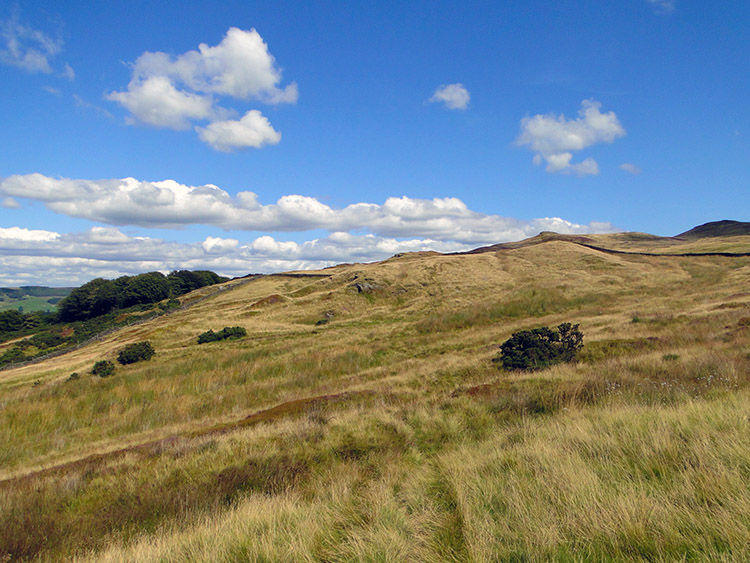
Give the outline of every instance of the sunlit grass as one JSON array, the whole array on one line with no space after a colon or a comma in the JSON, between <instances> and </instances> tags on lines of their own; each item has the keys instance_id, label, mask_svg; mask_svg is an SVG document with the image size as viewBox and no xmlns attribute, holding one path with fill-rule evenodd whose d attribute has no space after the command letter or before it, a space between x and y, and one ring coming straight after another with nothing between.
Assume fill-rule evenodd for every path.
<instances>
[{"instance_id":1,"label":"sunlit grass","mask_svg":"<svg viewBox=\"0 0 750 563\"><path fill-rule=\"evenodd\" d=\"M750 402L750 297L746 290L750 260L663 258L609 255L557 241L504 252L470 256L404 256L380 264L343 266L328 270L329 278L260 278L173 315L121 331L93 346L37 365L0 373L0 536L0 554L31 558L150 561L358 561L740 560L746 559L750 479L746 413ZM580 362L531 373L499 371L491 361L513 331L562 322L580 323L586 345ZM158 353L151 361L118 368L114 376L102 379L88 374L95 360L114 359L124 344L149 339ZM197 345L198 334L226 326L244 326L248 338ZM366 277L378 289L362 295L352 284Z\"/></svg>"}]
</instances>

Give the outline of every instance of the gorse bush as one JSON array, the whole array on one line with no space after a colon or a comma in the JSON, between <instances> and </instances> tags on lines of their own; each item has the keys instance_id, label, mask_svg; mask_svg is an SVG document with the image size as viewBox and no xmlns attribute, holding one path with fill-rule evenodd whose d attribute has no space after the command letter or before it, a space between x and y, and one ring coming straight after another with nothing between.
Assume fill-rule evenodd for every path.
<instances>
[{"instance_id":1,"label":"gorse bush","mask_svg":"<svg viewBox=\"0 0 750 563\"><path fill-rule=\"evenodd\" d=\"M154 356L155 352L149 341L142 341L127 346L119 353L117 360L120 364L125 365L135 363L141 361L145 361L149 360Z\"/></svg>"},{"instance_id":2,"label":"gorse bush","mask_svg":"<svg viewBox=\"0 0 750 563\"><path fill-rule=\"evenodd\" d=\"M579 324L562 323L555 328L543 327L514 333L508 340L501 345L501 355L492 361L500 363L504 369L513 370L511 369L532 370L541 369L558 363L573 361L583 346L583 334L578 328Z\"/></svg>"},{"instance_id":3,"label":"gorse bush","mask_svg":"<svg viewBox=\"0 0 750 563\"><path fill-rule=\"evenodd\" d=\"M91 373L100 377L107 377L113 374L115 370L115 366L111 361L107 360L100 360L95 363Z\"/></svg>"},{"instance_id":4,"label":"gorse bush","mask_svg":"<svg viewBox=\"0 0 750 563\"><path fill-rule=\"evenodd\" d=\"M237 326L233 327L224 327L220 332L214 332L213 330L209 330L203 333L198 336L198 344L200 344L222 340L229 339L237 339L246 336L247 332L245 328Z\"/></svg>"}]
</instances>

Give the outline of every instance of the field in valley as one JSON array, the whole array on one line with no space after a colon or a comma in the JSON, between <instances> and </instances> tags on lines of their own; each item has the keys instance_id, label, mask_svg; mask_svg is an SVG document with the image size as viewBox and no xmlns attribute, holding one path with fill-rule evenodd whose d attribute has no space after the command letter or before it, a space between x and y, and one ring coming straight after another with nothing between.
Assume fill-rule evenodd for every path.
<instances>
[{"instance_id":1,"label":"field in valley","mask_svg":"<svg viewBox=\"0 0 750 563\"><path fill-rule=\"evenodd\" d=\"M320 271L230 281L214 296L191 307L114 333L93 345L38 364L0 372L0 559L104 561L750 561L750 255L750 235L670 240L636 234L569 237L548 235L467 255L407 254L376 264L348 264ZM504 372L491 361L514 331L564 322L580 323L585 345L578 362L532 372ZM120 367L107 379L89 375L95 360L113 360L125 344L149 339L157 353L151 361ZM248 337L197 345L198 334L228 326L243 326ZM192 299L216 290L203 287Z\"/></svg>"}]
</instances>

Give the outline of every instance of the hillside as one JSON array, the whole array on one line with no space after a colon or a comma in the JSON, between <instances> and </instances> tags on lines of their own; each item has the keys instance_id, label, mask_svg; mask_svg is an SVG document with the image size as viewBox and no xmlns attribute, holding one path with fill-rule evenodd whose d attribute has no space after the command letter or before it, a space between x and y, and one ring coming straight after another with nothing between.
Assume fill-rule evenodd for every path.
<instances>
[{"instance_id":1,"label":"hillside","mask_svg":"<svg viewBox=\"0 0 750 563\"><path fill-rule=\"evenodd\" d=\"M77 553L81 561L244 560L304 561L693 560L746 561L750 556L750 445L747 439L747 414L750 408L750 235L676 240L635 233L573 237L544 233L532 239L460 255L406 254L375 264L349 264L323 270L232 280L208 300L187 295L193 306L107 336L95 344L40 363L0 373L0 557L66 559ZM517 330L577 322L585 336L581 361L534 372L503 372L492 363L500 344ZM96 360L114 360L125 344L149 339L157 353L151 361L120 367L108 379L88 375ZM228 326L245 327L247 338L197 345L198 334Z\"/></svg>"}]
</instances>

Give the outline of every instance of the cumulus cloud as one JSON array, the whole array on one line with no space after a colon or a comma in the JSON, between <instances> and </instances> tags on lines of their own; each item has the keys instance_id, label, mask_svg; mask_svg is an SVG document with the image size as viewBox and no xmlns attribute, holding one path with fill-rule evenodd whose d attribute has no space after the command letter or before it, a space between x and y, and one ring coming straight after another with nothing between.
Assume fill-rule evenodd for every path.
<instances>
[{"instance_id":1,"label":"cumulus cloud","mask_svg":"<svg viewBox=\"0 0 750 563\"><path fill-rule=\"evenodd\" d=\"M10 209L16 209L21 207L21 205L18 201L11 197L6 197L8 198L2 198L4 199L0 202L0 206Z\"/></svg>"},{"instance_id":2,"label":"cumulus cloud","mask_svg":"<svg viewBox=\"0 0 750 563\"><path fill-rule=\"evenodd\" d=\"M278 144L281 139L281 134L274 130L267 118L258 110L250 110L239 120L214 121L205 127L195 127L200 139L213 148L219 151L226 152L250 147L260 148L268 144Z\"/></svg>"},{"instance_id":3,"label":"cumulus cloud","mask_svg":"<svg viewBox=\"0 0 750 563\"><path fill-rule=\"evenodd\" d=\"M35 73L39 72L48 74L54 72L50 62L62 50L63 42L60 37L54 37L42 31L33 28L20 21L19 12L16 8L8 20L0 22L0 40L2 40L2 49L0 49L0 63L20 68L28 72Z\"/></svg>"},{"instance_id":4,"label":"cumulus cloud","mask_svg":"<svg viewBox=\"0 0 750 563\"><path fill-rule=\"evenodd\" d=\"M601 104L593 100L583 100L576 119L568 119L564 115L548 114L539 114L521 119L521 132L515 143L520 146L526 146L535 153L533 162L539 166L543 161L547 163L546 170L550 173L576 174L582 176L599 174L598 165L594 159L588 158L577 164L571 162L573 156L572 151L579 151L599 143L612 143L616 139L625 135L625 131L614 112L600 113Z\"/></svg>"},{"instance_id":5,"label":"cumulus cloud","mask_svg":"<svg viewBox=\"0 0 750 563\"><path fill-rule=\"evenodd\" d=\"M42 230L32 230L25 228L14 227L6 228L0 227L0 240L30 242L51 241L60 238L58 233Z\"/></svg>"},{"instance_id":6,"label":"cumulus cloud","mask_svg":"<svg viewBox=\"0 0 750 563\"><path fill-rule=\"evenodd\" d=\"M633 175L638 175L641 173L641 169L637 166L635 164L629 163L624 163L619 166L620 169L629 173Z\"/></svg>"},{"instance_id":7,"label":"cumulus cloud","mask_svg":"<svg viewBox=\"0 0 750 563\"><path fill-rule=\"evenodd\" d=\"M166 76L154 76L131 84L126 92L114 92L108 95L108 99L117 102L130 111L131 116L125 119L129 124L141 123L152 126L180 130L185 130L190 128L192 120L203 120L211 118L215 115L213 100L209 97L177 89Z\"/></svg>"},{"instance_id":8,"label":"cumulus cloud","mask_svg":"<svg viewBox=\"0 0 750 563\"><path fill-rule=\"evenodd\" d=\"M185 131L197 122L211 121L206 127L195 127L201 139L215 149L224 151L248 147L259 147L277 142L280 137L258 110L248 111L239 121L229 120L233 112L218 105L217 99L223 96L245 101L254 100L269 104L295 103L299 95L295 82L281 88L282 73L267 45L255 29L247 31L231 27L218 45L212 46L202 43L198 48L175 57L162 52L144 52L132 66L132 75L126 91L108 93L107 99L118 103L131 113L126 122Z\"/></svg>"},{"instance_id":9,"label":"cumulus cloud","mask_svg":"<svg viewBox=\"0 0 750 563\"><path fill-rule=\"evenodd\" d=\"M431 102L439 102L444 104L448 109L466 109L470 100L470 95L467 89L460 83L454 83L456 84L442 85L437 89L429 100Z\"/></svg>"},{"instance_id":10,"label":"cumulus cloud","mask_svg":"<svg viewBox=\"0 0 750 563\"><path fill-rule=\"evenodd\" d=\"M111 278L156 270L166 272L176 269L209 269L228 276L241 276L250 273L266 273L305 269L318 269L346 262L366 262L385 259L401 252L427 251L452 252L468 250L478 246L455 241L441 241L424 237L405 240L371 234L357 235L346 232L332 232L326 237L300 242L279 240L267 234L242 243L238 239L207 236L202 242L182 243L147 237L132 237L113 227L96 227L84 232L65 234L11 227L0 229L0 285L79 285L97 277ZM530 236L544 230L563 232L605 232L613 230L609 223L593 223L587 227L556 218L547 218L526 222L516 222L514 231L508 231L508 238L491 241L498 242Z\"/></svg>"},{"instance_id":11,"label":"cumulus cloud","mask_svg":"<svg viewBox=\"0 0 750 563\"><path fill-rule=\"evenodd\" d=\"M668 14L674 12L676 5L676 0L647 0L647 1L656 14Z\"/></svg>"},{"instance_id":12,"label":"cumulus cloud","mask_svg":"<svg viewBox=\"0 0 750 563\"><path fill-rule=\"evenodd\" d=\"M339 209L333 208L312 197L300 195L284 195L273 204L261 205L256 194L246 191L233 196L215 185L189 186L170 180L149 182L128 178L117 180L80 180L50 177L39 174L11 176L0 181L0 196L30 199L43 202L49 209L58 213L112 225L134 225L157 228L167 228L198 224L215 226L228 230L279 232L300 232L317 229L335 233L367 232L375 236L390 238L427 238L437 241L465 244L488 244L508 240L518 240L545 230L567 233L590 233L590 226L573 224L554 217L525 221L472 211L458 198L417 199L406 197L390 197L382 204L361 202Z\"/></svg>"}]
</instances>

